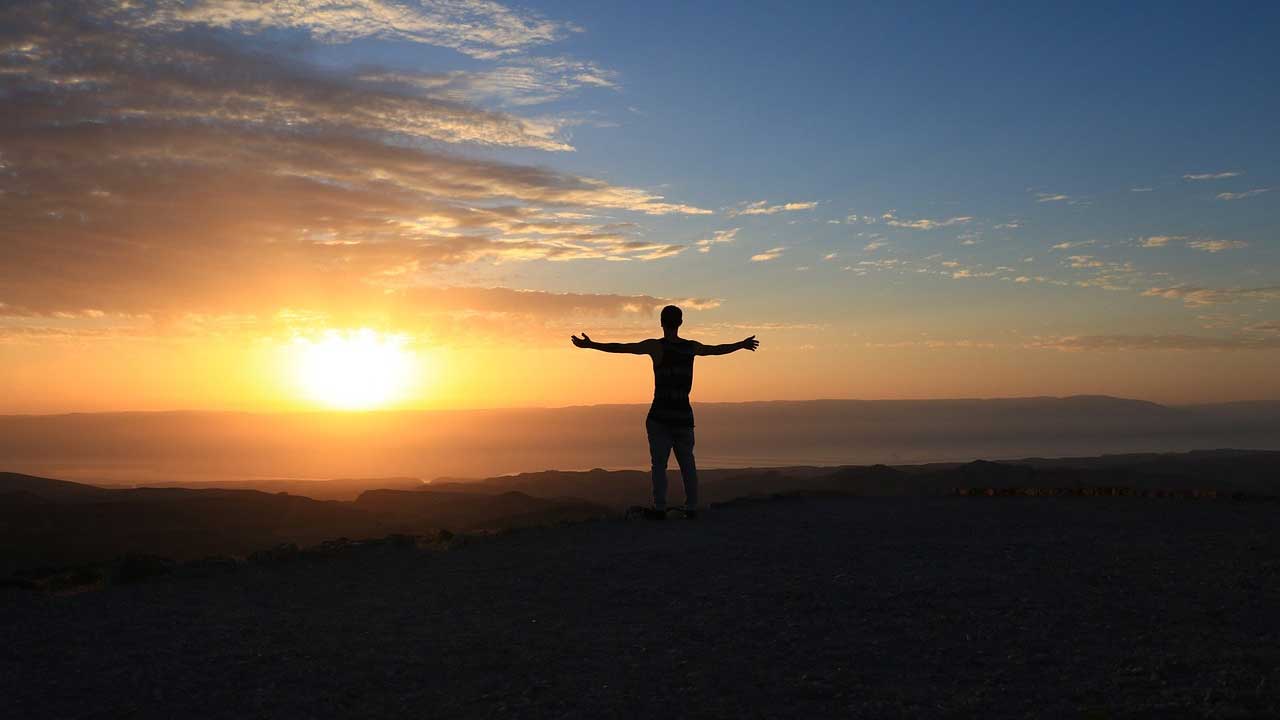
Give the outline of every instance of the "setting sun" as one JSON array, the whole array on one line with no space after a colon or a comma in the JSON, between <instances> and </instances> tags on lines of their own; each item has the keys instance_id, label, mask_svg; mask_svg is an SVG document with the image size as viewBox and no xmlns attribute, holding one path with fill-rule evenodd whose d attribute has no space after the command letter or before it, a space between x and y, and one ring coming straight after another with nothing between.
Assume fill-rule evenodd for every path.
<instances>
[{"instance_id":1,"label":"setting sun","mask_svg":"<svg viewBox=\"0 0 1280 720\"><path fill-rule=\"evenodd\" d=\"M401 335L385 335L369 329L349 331L330 330L317 340L297 339L297 379L301 390L308 400L336 409L360 410L384 407L403 399L412 379L413 355L406 347L406 338Z\"/></svg>"}]
</instances>

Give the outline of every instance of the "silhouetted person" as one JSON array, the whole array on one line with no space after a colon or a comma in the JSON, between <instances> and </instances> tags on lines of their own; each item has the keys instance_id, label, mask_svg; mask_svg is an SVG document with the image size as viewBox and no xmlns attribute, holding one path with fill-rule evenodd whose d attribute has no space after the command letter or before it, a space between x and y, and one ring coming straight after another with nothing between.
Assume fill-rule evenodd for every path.
<instances>
[{"instance_id":1,"label":"silhouetted person","mask_svg":"<svg viewBox=\"0 0 1280 720\"><path fill-rule=\"evenodd\" d=\"M737 343L710 345L679 337L678 330L682 322L682 311L677 306L669 305L662 309L660 317L663 333L662 339L648 339L633 343L598 343L591 340L584 331L581 338L572 336L574 346L608 352L651 356L654 374L654 396L646 421L652 466L653 509L647 515L654 518L665 517L667 485L666 467L673 448L682 474L686 501L684 510L688 516L695 517L698 505L698 482L693 452L694 444L694 418L689 398L693 380L694 357L701 355L723 355L744 349L755 351L760 344L753 335Z\"/></svg>"}]
</instances>

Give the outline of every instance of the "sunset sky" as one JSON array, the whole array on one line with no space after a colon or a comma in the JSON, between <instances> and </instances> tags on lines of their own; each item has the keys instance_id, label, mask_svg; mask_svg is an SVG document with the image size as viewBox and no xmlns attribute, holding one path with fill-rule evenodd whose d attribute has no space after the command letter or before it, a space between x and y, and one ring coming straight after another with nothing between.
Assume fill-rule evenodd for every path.
<instances>
[{"instance_id":1,"label":"sunset sky","mask_svg":"<svg viewBox=\"0 0 1280 720\"><path fill-rule=\"evenodd\" d=\"M436 408L570 405L646 401L652 392L648 359L577 351L568 336L584 330L601 342L656 336L658 308L671 301L686 308L684 335L720 343L758 335L761 351L699 361L694 402L818 398L905 398L1109 394L1175 403L1280 398L1280 4L1022 5L991 10L896 3L546 3L248 0L68 2L0 2L0 413L178 409Z\"/></svg>"}]
</instances>

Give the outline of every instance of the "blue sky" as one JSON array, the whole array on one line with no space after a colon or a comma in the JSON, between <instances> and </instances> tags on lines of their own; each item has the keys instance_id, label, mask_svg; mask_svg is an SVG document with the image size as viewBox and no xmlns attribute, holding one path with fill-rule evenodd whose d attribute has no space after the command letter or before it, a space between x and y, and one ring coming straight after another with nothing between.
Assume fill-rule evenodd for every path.
<instances>
[{"instance_id":1,"label":"blue sky","mask_svg":"<svg viewBox=\"0 0 1280 720\"><path fill-rule=\"evenodd\" d=\"M1277 281L1275 194L1219 199L1221 193L1241 193L1280 186L1277 69L1272 33L1280 12L1264 6L1026 6L980 10L932 5L804 4L801 9L774 3L678 4L658 9L630 3L538 6L550 16L570 18L585 29L556 47L616 70L618 88L587 90L554 106L563 112L601 119L572 129L575 152L552 161L580 173L662 190L692 204L722 210L715 216L656 220L649 231L684 243L722 228L741 227L733 247L715 248L742 261L759 250L787 246L777 264L821 269L830 251L848 260L922 258L938 253L965 266L1016 267L1020 273L1072 282L1089 279L1091 268L1071 268L1067 256L1091 256L1089 262L1134 263L1136 272L1169 273L1167 285L1264 286ZM600 270L638 291L655 283L705 283L704 268L627 268ZM850 214L877 218L888 212L907 220L973 217L968 222L928 232L843 221ZM736 274L783 287L845 282L842 278L788 279L766 265L740 267L715 286L727 294ZM815 210L727 219L723 210L763 198L771 203L818 202ZM1087 307L1120 302L1115 296L1097 300L1061 290L1054 299ZM1206 253L1185 243L1214 241L1248 246ZM1139 247L1149 237L1178 237L1159 248ZM871 234L883 235L881 253L865 253ZM554 285L572 281L577 273L551 270ZM950 291L925 284L917 292L944 296ZM1218 179L1188 179L1188 175L1232 174ZM1052 250L1061 243L1081 243L1073 250ZM590 279L574 287L589 292Z\"/></svg>"}]
</instances>

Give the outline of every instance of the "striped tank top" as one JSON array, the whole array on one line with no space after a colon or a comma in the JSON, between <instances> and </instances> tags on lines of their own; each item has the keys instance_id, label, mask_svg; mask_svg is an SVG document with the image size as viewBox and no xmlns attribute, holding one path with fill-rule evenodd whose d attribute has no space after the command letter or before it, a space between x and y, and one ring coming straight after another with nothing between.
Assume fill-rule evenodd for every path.
<instances>
[{"instance_id":1,"label":"striped tank top","mask_svg":"<svg viewBox=\"0 0 1280 720\"><path fill-rule=\"evenodd\" d=\"M669 340L660 339L663 349L660 360L654 363L654 398L647 419L671 426L694 427L694 419L689 397L693 381L694 343L685 339Z\"/></svg>"}]
</instances>

